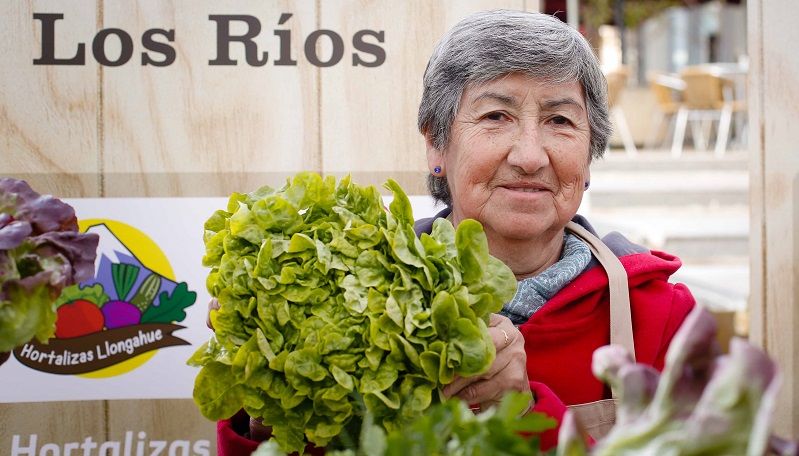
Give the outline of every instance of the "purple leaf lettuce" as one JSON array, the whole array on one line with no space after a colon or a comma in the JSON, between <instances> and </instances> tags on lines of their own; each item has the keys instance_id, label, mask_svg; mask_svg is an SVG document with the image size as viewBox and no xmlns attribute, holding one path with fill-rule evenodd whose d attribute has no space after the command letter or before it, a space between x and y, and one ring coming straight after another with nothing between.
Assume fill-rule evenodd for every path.
<instances>
[{"instance_id":1,"label":"purple leaf lettuce","mask_svg":"<svg viewBox=\"0 0 799 456\"><path fill-rule=\"evenodd\" d=\"M26 182L10 178L0 178L0 329L0 353L9 351L35 337L44 344L55 332L56 313L54 303L65 287L79 283L92 277L99 238L96 234L79 233L77 220L73 207L50 195L41 195L33 190Z\"/></svg>"}]
</instances>

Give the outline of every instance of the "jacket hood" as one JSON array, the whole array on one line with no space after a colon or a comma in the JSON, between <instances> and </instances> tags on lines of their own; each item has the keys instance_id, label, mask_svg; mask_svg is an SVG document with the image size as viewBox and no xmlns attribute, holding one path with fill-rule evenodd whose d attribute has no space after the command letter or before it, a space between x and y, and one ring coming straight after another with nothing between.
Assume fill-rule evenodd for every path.
<instances>
[{"instance_id":1,"label":"jacket hood","mask_svg":"<svg viewBox=\"0 0 799 456\"><path fill-rule=\"evenodd\" d=\"M657 278L666 280L683 265L678 257L665 252L650 250L643 246L634 243L618 232L612 231L601 238L603 242L620 260L628 275L629 286L633 287L642 282ZM587 229L593 234L597 235L595 230L584 216L577 215L571 220ZM586 267L583 273L587 272L599 266L598 260L594 256L591 261ZM603 273L605 280L601 287L607 286L607 275Z\"/></svg>"}]
</instances>

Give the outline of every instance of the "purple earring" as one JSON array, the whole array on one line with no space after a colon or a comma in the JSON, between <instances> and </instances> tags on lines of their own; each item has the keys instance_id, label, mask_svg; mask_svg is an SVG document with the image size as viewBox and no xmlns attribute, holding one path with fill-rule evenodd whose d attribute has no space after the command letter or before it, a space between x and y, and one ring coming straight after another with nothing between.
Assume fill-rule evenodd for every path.
<instances>
[{"instance_id":1,"label":"purple earring","mask_svg":"<svg viewBox=\"0 0 799 456\"><path fill-rule=\"evenodd\" d=\"M591 182L586 181L584 184L584 188L587 189L589 187L590 183Z\"/></svg>"},{"instance_id":2,"label":"purple earring","mask_svg":"<svg viewBox=\"0 0 799 456\"><path fill-rule=\"evenodd\" d=\"M441 168L438 166L437 165L434 169L434 174L438 174L441 173Z\"/></svg>"}]
</instances>

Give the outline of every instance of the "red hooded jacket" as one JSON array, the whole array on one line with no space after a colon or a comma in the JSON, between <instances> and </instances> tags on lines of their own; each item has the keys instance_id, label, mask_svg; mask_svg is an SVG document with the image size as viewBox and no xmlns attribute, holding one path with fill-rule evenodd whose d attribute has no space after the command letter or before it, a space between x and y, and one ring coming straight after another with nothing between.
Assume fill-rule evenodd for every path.
<instances>
[{"instance_id":1,"label":"red hooded jacket","mask_svg":"<svg viewBox=\"0 0 799 456\"><path fill-rule=\"evenodd\" d=\"M526 322L519 327L526 343L528 378L537 403L532 411L544 413L556 419L560 423L568 405L591 402L610 397L608 389L592 375L591 366L593 352L598 348L609 343L610 323L608 275L596 259L592 260L583 272L553 297ZM666 351L675 333L695 304L695 300L685 285L669 283L669 278L682 264L677 257L662 252L652 251L631 242L616 232L607 235L602 240L620 260L628 275L634 341L637 362L651 365L659 370L663 369ZM218 422L218 455L223 456L236 456L252 453L258 444L241 436L250 417L244 415ZM434 219L448 216L449 208L433 217L416 221L416 235L431 231ZM540 435L542 449L546 450L557 445L558 427ZM584 217L578 215L573 220L596 235L595 231ZM243 428L237 432L233 429L239 426Z\"/></svg>"},{"instance_id":2,"label":"red hooded jacket","mask_svg":"<svg viewBox=\"0 0 799 456\"><path fill-rule=\"evenodd\" d=\"M567 405L580 404L610 398L609 390L592 375L591 366L593 352L610 341L610 308L608 275L594 257L579 276L554 296L518 328L525 338L528 376L531 388L537 401L533 411L545 413L561 421ZM695 299L685 285L669 283L669 277L682 266L678 257L662 252L652 251L631 242L618 233L612 232L601 239L620 260L628 276L634 342L637 362L650 365L659 370L663 370L666 351L675 333L695 305ZM541 447L545 450L557 445L559 427L541 434ZM434 219L448 216L450 210L446 209L432 218L418 221L416 225L417 234L431 231ZM596 231L584 217L578 215L572 220L596 235Z\"/></svg>"}]
</instances>

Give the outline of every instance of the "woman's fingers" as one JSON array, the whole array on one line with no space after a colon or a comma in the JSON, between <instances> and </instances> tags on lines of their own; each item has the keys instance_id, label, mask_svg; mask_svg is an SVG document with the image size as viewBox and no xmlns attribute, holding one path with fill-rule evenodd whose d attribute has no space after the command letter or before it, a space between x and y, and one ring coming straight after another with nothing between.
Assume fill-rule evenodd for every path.
<instances>
[{"instance_id":1,"label":"woman's fingers","mask_svg":"<svg viewBox=\"0 0 799 456\"><path fill-rule=\"evenodd\" d=\"M456 396L470 404L481 404L498 402L507 391L529 391L529 385L526 374L526 368L522 359L518 356L498 351L497 357L487 372L481 375L467 378L457 377L448 385L444 389L445 396L449 397Z\"/></svg>"},{"instance_id":2,"label":"woman's fingers","mask_svg":"<svg viewBox=\"0 0 799 456\"><path fill-rule=\"evenodd\" d=\"M214 330L211 320L211 311L220 309L220 305L217 298L210 298L208 305L208 311L206 317L206 323L209 329Z\"/></svg>"},{"instance_id":3,"label":"woman's fingers","mask_svg":"<svg viewBox=\"0 0 799 456\"><path fill-rule=\"evenodd\" d=\"M452 383L444 387L443 392L446 397L456 396L470 404L480 404L482 408L498 403L507 391L530 392L526 369L526 354L524 350L524 341L521 334L506 317L492 314L488 330L497 352L496 358L487 372L482 375L466 378L456 376Z\"/></svg>"},{"instance_id":4,"label":"woman's fingers","mask_svg":"<svg viewBox=\"0 0 799 456\"><path fill-rule=\"evenodd\" d=\"M469 385L478 381L489 379L495 376L498 372L504 368L507 361L504 356L500 356L500 352L517 340L515 339L522 336L511 324L509 328L500 325L504 318L510 323L508 319L499 315L491 314L491 319L489 325L488 331L497 352L497 357L486 373L476 376L465 378L456 375L452 382L444 387L443 391L446 397L456 396L461 396L460 392Z\"/></svg>"},{"instance_id":5,"label":"woman's fingers","mask_svg":"<svg viewBox=\"0 0 799 456\"><path fill-rule=\"evenodd\" d=\"M523 337L520 332L516 329L508 318L497 314L491 314L488 331L498 352L514 343L519 339Z\"/></svg>"}]
</instances>

